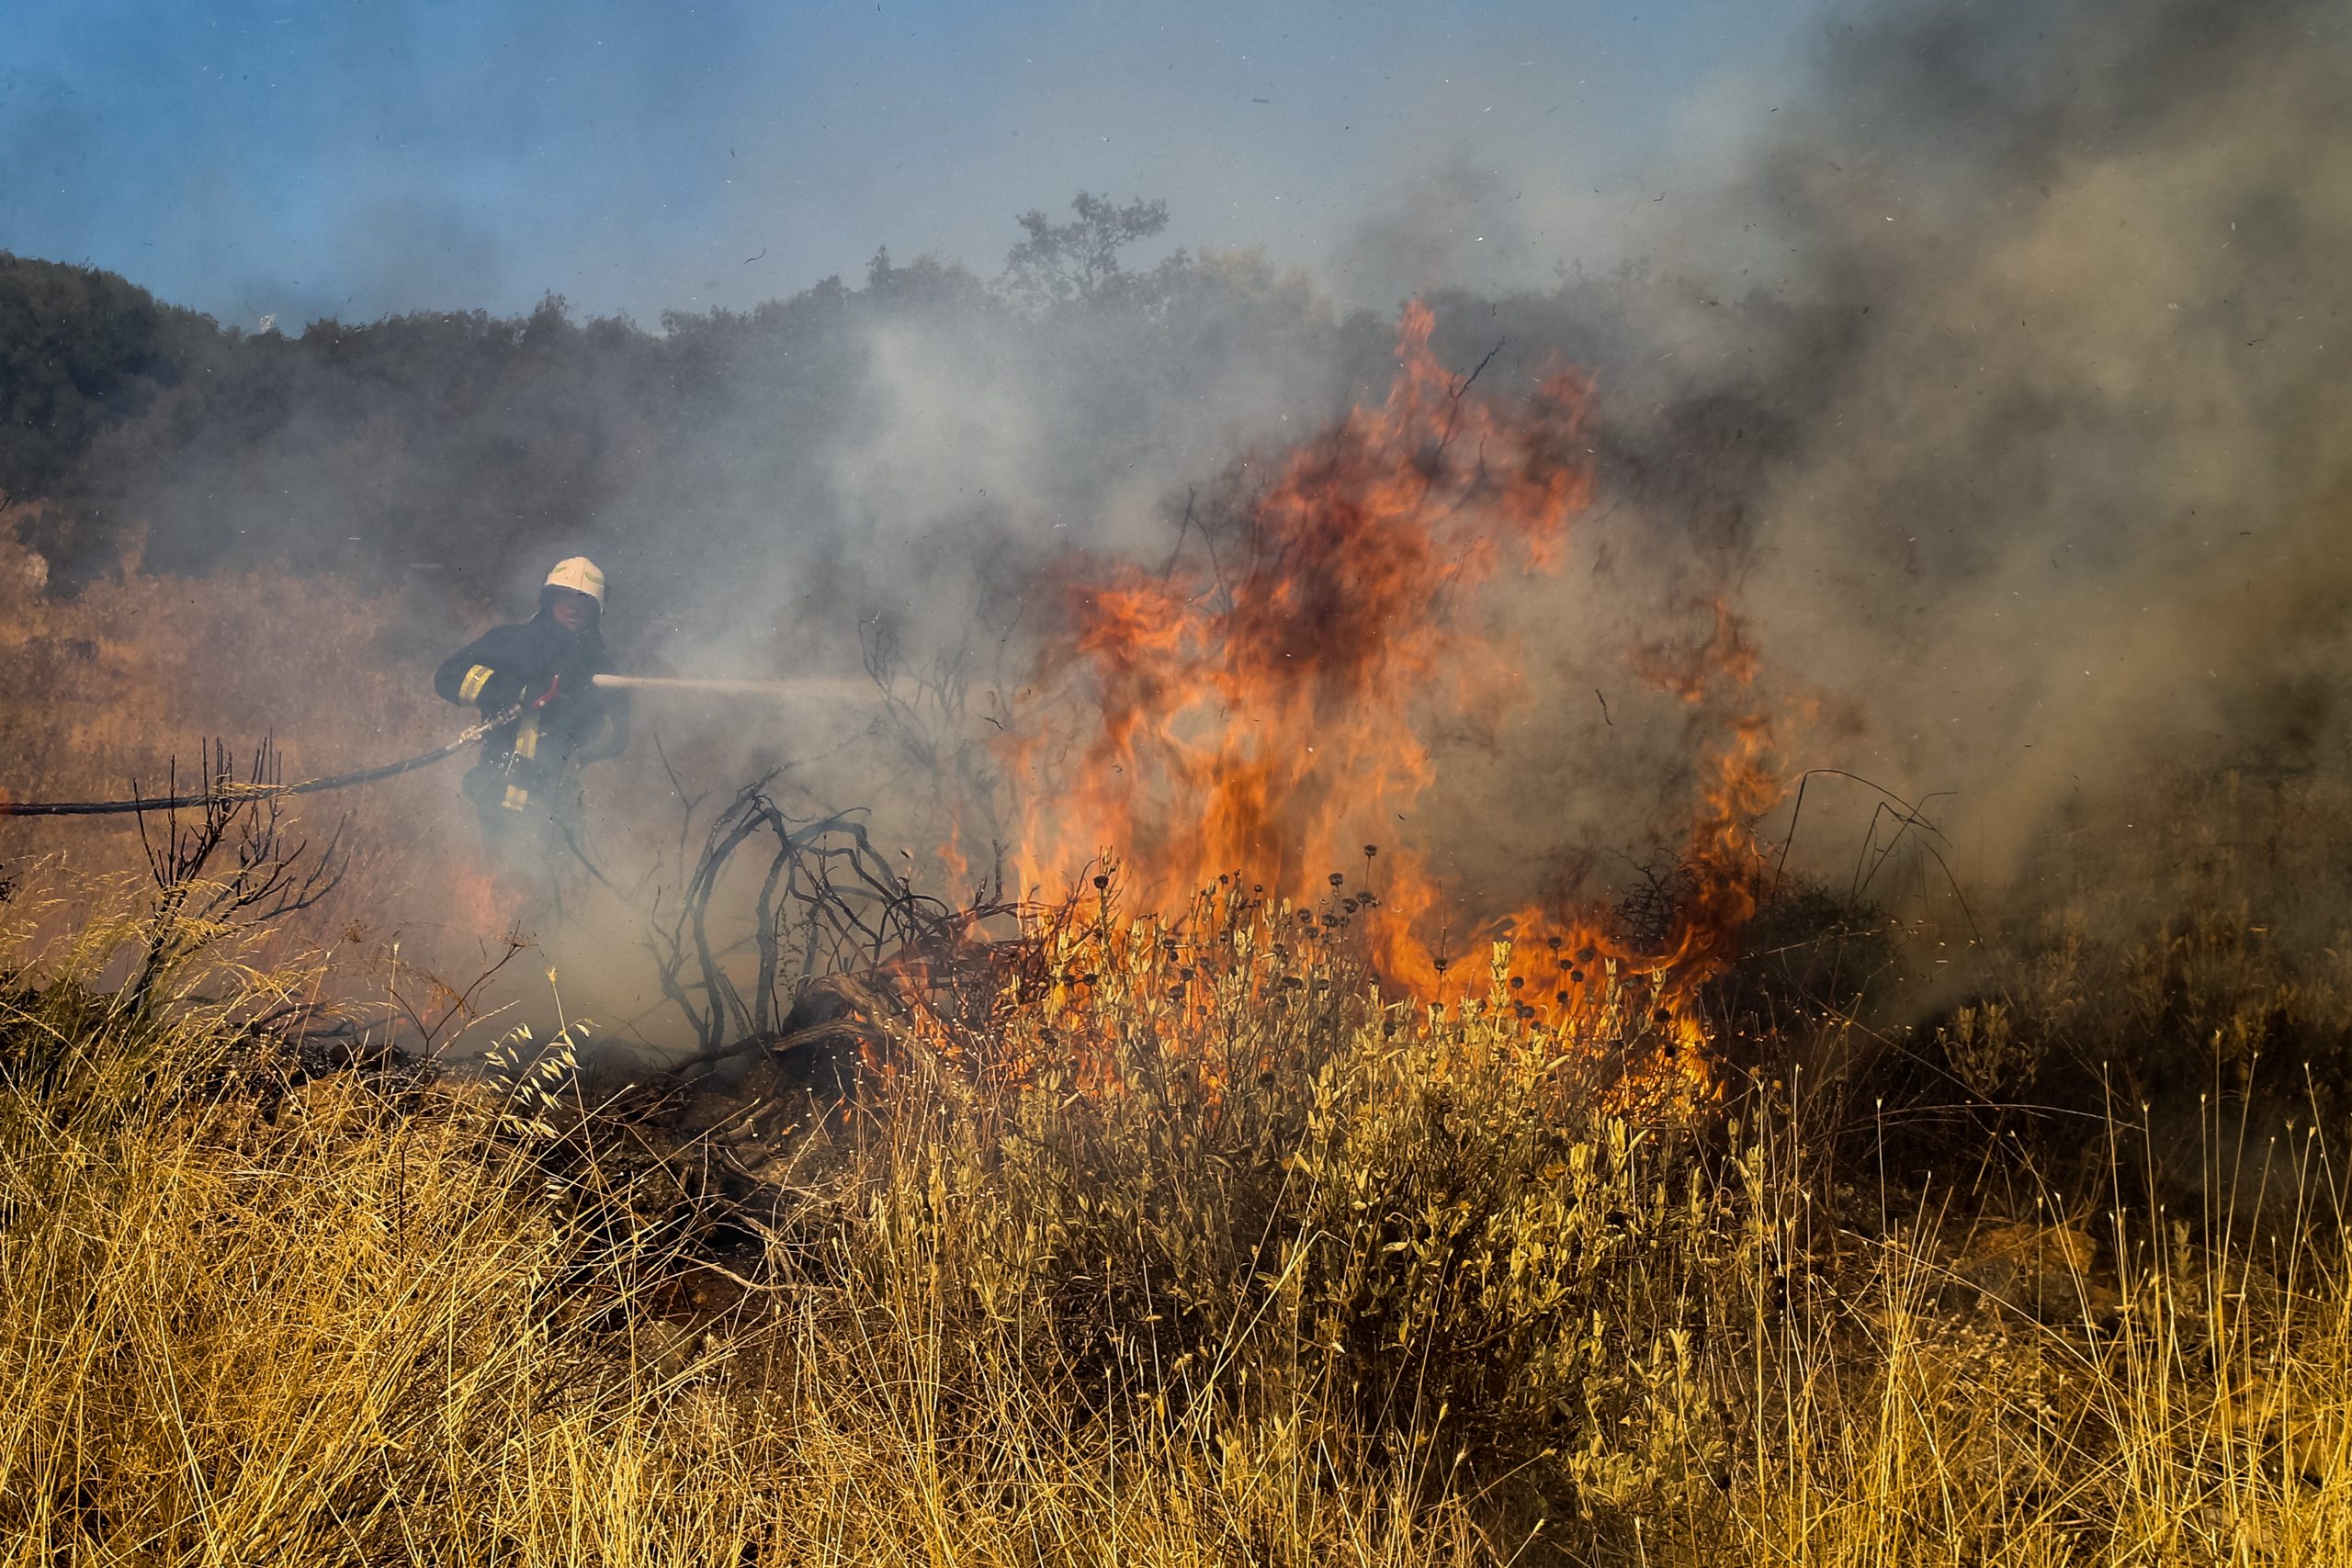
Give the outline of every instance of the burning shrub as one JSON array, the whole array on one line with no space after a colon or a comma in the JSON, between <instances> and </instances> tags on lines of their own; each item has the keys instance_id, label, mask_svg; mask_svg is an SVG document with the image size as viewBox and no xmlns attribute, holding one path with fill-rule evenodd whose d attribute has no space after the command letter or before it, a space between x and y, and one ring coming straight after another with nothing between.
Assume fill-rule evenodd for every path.
<instances>
[{"instance_id":1,"label":"burning shrub","mask_svg":"<svg viewBox=\"0 0 2352 1568\"><path fill-rule=\"evenodd\" d=\"M990 1088L903 1080L888 1108L890 1160L865 1260L889 1272L914 1267L960 1283L952 1334L976 1369L1001 1358L1115 1426L1171 1421L1201 1440L1248 1446L1241 1434L1301 1429L1317 1444L1389 1454L1433 1483L1449 1463L1491 1477L1539 1455L1572 1454L1564 1472L1624 1503L1637 1488L1683 1488L1713 1450L1687 1362L1708 1312L1702 1277L1727 1255L1734 1230L1726 1205L1702 1184L1682 1122L1655 1107L1635 1121L1613 1039L1533 1025L1512 1002L1508 949L1497 946L1487 996L1435 1007L1382 993L1361 939L1229 884L1198 897L1182 918L1120 921L1107 892L1087 922L1054 934L1047 976L1005 998Z\"/></svg>"}]
</instances>

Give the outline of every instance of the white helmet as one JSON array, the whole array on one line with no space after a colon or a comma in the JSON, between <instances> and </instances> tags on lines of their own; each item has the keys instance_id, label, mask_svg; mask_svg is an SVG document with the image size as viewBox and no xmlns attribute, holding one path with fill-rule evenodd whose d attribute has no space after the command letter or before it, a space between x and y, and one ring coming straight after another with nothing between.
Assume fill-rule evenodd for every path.
<instances>
[{"instance_id":1,"label":"white helmet","mask_svg":"<svg viewBox=\"0 0 2352 1568\"><path fill-rule=\"evenodd\" d=\"M544 586L562 588L584 594L595 601L601 609L605 600L605 579L603 571L586 557L572 557L558 562L545 581Z\"/></svg>"}]
</instances>

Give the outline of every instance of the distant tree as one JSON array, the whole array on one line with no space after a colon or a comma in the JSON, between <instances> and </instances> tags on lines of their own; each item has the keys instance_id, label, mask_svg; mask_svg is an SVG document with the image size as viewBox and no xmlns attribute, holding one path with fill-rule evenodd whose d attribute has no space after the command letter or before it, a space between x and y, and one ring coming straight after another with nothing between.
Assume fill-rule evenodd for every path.
<instances>
[{"instance_id":1,"label":"distant tree","mask_svg":"<svg viewBox=\"0 0 2352 1568\"><path fill-rule=\"evenodd\" d=\"M1125 248L1161 233L1170 220L1165 201L1137 199L1122 208L1108 197L1080 191L1072 201L1075 220L1056 225L1038 209L1018 216L1017 221L1028 237L1009 252L1003 280L1005 288L1015 299L1035 306L1091 302L1131 295L1139 276L1123 270L1118 254ZM1184 259L1181 252L1171 262L1181 267Z\"/></svg>"},{"instance_id":2,"label":"distant tree","mask_svg":"<svg viewBox=\"0 0 2352 1568\"><path fill-rule=\"evenodd\" d=\"M886 245L869 261L864 299L869 309L899 310L917 306L944 311L982 310L991 303L984 284L959 263L944 262L929 252L919 255L910 265L894 265Z\"/></svg>"},{"instance_id":3,"label":"distant tree","mask_svg":"<svg viewBox=\"0 0 2352 1568\"><path fill-rule=\"evenodd\" d=\"M91 444L101 433L143 412L160 389L178 381L186 359L215 333L209 319L158 304L147 291L109 272L0 253L0 491L16 498L51 495L64 482Z\"/></svg>"}]
</instances>

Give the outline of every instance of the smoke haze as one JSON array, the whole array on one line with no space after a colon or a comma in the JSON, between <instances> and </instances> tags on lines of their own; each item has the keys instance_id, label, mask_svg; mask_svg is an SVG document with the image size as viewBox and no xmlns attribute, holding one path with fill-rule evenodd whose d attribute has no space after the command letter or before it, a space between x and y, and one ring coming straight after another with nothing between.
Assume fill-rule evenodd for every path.
<instances>
[{"instance_id":1,"label":"smoke haze","mask_svg":"<svg viewBox=\"0 0 2352 1568\"><path fill-rule=\"evenodd\" d=\"M1822 687L1835 711L1860 715L1855 761L1914 791L1952 789L1982 875L2001 878L2058 806L2127 789L2165 765L2341 763L2346 394L2338 334L2350 298L2339 265L2352 212L2346 18L2326 6L2278 4L1930 7L1855 33L1833 56L1833 90L1764 152L1747 195L1792 250L1790 295L1809 328L1786 347L1783 375L1824 389L1803 434L1758 490L1752 571L1744 594L1781 671Z\"/></svg>"},{"instance_id":2,"label":"smoke haze","mask_svg":"<svg viewBox=\"0 0 2352 1568\"><path fill-rule=\"evenodd\" d=\"M990 703L1019 704L1036 661L1040 570L1077 551L1179 563L1270 459L1385 386L1398 295L1430 297L1440 355L1506 398L1563 364L1593 376L1596 498L1562 567L1459 608L1519 651L1518 684L1481 710L1432 716L1440 783L1409 824L1456 886L1500 896L1621 882L1611 852L1670 845L1703 758L1735 705L1774 719L1783 769L1844 768L1913 800L1929 796L1970 879L2012 884L2055 826L2129 802L2166 767L2341 765L2347 649L2346 307L2352 304L2352 19L2318 3L2002 3L1860 6L1834 13L1809 77L1721 77L1627 164L1563 170L1533 151L1429 131L1383 190L1316 219L1313 268L1230 250L1151 264L1228 220L1176 201L1171 229L1127 253L1133 293L1028 311L953 265L876 263L860 290L830 284L750 313L679 316L662 336L543 311L509 349L460 322L426 363L523 365L447 389L328 357L237 446L181 445L155 462L127 426L107 505L145 531L149 566L184 570L258 549L351 571L350 538L420 609L396 656L421 661L495 605L523 607L547 559L584 547L609 569L617 653L649 671L860 678L878 650L906 677L953 670L968 708L933 716L927 761L871 706L808 702L770 717L689 704L640 716L696 788L723 790L765 769L926 843L944 806L937 748L987 748ZM1715 600L1744 617L1764 671L1755 691L1692 707L1642 678L1634 649L1690 650L1715 633ZM625 861L675 832L662 765L646 747L594 791L598 840ZM1847 860L1872 798L1833 781L1799 854ZM470 506L498 532L413 547L426 519ZM1466 64L1525 119L1502 44ZM392 194L367 220L412 235L442 221ZM496 269L486 254L422 276L436 295ZM459 210L434 254L493 243ZM1249 184L1247 141L1222 147Z\"/></svg>"}]
</instances>

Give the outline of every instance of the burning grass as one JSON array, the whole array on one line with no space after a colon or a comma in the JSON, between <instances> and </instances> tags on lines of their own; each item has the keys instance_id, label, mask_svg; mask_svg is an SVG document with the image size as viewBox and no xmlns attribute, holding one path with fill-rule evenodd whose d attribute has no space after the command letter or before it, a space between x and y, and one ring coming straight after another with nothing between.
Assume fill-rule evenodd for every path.
<instances>
[{"instance_id":1,"label":"burning grass","mask_svg":"<svg viewBox=\"0 0 2352 1568\"><path fill-rule=\"evenodd\" d=\"M311 977L281 970L139 1008L94 983L140 921L100 922L74 953L11 973L0 1030L0 1528L9 1562L1585 1562L1858 1563L2343 1562L2352 1544L2352 1280L2324 1140L2306 1130L2279 1161L2293 1205L2252 1232L2228 1216L2190 1227L2133 1209L2065 1224L2061 1193L1996 1226L1834 1165L1812 1100L1758 1089L1737 1113L1623 1103L1600 1034L1566 1051L1511 1002L1510 954L1493 953L1485 985L1440 1007L1381 992L1363 938L1227 891L1186 920L1124 920L1107 898L1007 986L985 1032L920 1032L856 1101L804 1100L760 1152L726 1130L686 1134L628 1097L600 1106L572 1060L587 1025L539 1050L513 1040L484 1075L309 1069L252 1028Z\"/></svg>"}]
</instances>

